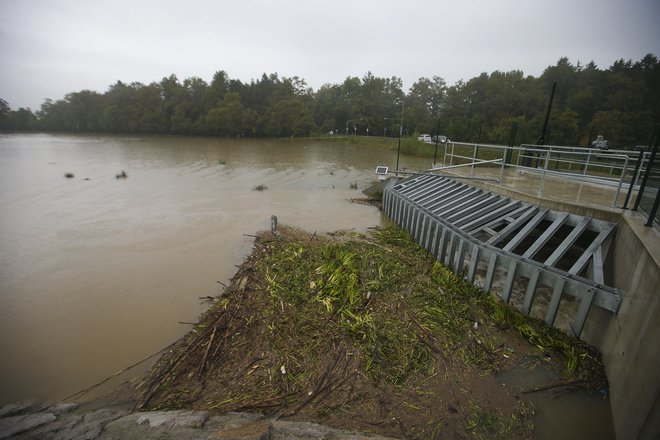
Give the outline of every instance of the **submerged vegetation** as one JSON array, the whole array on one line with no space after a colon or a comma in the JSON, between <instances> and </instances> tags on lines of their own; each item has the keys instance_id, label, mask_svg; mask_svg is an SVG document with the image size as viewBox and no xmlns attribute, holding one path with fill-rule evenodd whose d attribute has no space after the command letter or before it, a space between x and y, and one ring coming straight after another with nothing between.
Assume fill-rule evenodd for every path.
<instances>
[{"instance_id":1,"label":"submerged vegetation","mask_svg":"<svg viewBox=\"0 0 660 440\"><path fill-rule=\"evenodd\" d=\"M531 436L533 408L521 392L503 386L494 379L497 374L522 365L532 368L542 364L557 371L563 379L547 386L577 386L596 389L604 386L604 377L598 354L586 345L537 320L522 315L492 295L485 295L443 266L402 231L391 225L365 234L339 233L322 236L281 227L279 234L262 233L256 238L253 251L231 282L185 338L157 364L139 387L143 393L141 408L196 408L223 412L244 410L259 411L290 419L318 421L332 426L370 431L405 438L527 438Z\"/></svg>"}]
</instances>

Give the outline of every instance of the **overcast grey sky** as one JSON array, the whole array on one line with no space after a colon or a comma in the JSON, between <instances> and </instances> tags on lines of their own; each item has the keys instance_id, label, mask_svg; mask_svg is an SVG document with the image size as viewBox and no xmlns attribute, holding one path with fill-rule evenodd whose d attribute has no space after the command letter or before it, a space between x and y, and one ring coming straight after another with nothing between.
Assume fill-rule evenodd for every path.
<instances>
[{"instance_id":1,"label":"overcast grey sky","mask_svg":"<svg viewBox=\"0 0 660 440\"><path fill-rule=\"evenodd\" d=\"M593 61L603 70L619 59L638 61L649 52L660 56L660 0L296 0L0 0L0 96L14 109L27 106L37 111L45 99L61 100L67 93L88 89L104 93L115 81L151 83L173 73L181 80L194 75L210 82L215 71L225 70L230 78L248 82L266 72L288 77L299 76L316 90L325 83L339 84L348 76L362 77L369 71L380 77L401 77L406 91L420 77L442 76L450 86L462 79L467 80L484 72L521 70L527 75L537 76L564 55L574 64Z\"/></svg>"}]
</instances>

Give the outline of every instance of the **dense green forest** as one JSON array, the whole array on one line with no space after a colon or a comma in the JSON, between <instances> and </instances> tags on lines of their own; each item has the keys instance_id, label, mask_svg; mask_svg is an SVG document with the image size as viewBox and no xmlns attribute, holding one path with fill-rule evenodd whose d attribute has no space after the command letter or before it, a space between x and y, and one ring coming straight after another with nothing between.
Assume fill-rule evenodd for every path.
<instances>
[{"instance_id":1,"label":"dense green forest","mask_svg":"<svg viewBox=\"0 0 660 440\"><path fill-rule=\"evenodd\" d=\"M217 71L209 84L196 76L180 81L174 74L151 84L116 82L103 94L87 90L70 93L58 101L46 100L36 112L23 108L14 111L0 98L0 131L49 131L168 134L216 136L280 137L337 134L384 136L398 136L402 120L404 136L420 133L441 134L458 141L507 144L511 135L511 127L516 123L516 143L536 143L541 134L553 83L557 84L545 144L587 146L594 135L603 134L613 147L631 147L638 144L647 145L660 118L660 63L655 55L649 54L638 62L619 60L606 70L599 69L594 63L573 65L566 57L547 68L540 77L525 76L521 71L483 73L477 77L448 86L441 77L421 78L405 93L400 78L380 78L368 73L363 78L349 77L340 84L327 84L314 91L302 78L263 74L261 78L246 83L230 78L225 71Z\"/></svg>"}]
</instances>

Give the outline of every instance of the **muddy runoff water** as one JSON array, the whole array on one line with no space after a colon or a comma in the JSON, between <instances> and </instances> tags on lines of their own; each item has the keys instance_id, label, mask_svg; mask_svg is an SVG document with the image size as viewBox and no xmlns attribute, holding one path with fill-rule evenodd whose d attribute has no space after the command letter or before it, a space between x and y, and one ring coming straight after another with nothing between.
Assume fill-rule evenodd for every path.
<instances>
[{"instance_id":1,"label":"muddy runoff water","mask_svg":"<svg viewBox=\"0 0 660 440\"><path fill-rule=\"evenodd\" d=\"M374 180L376 165L396 166L396 152L348 142L303 140L265 140L57 135L0 135L0 340L0 405L17 400L57 401L98 382L172 343L190 329L190 325L207 306L199 298L215 295L251 250L253 233L269 228L271 215L276 215L280 223L320 232L348 229L363 230L387 221L375 207L349 202ZM401 155L401 168L425 169L429 160ZM541 434L562 421L562 408L549 409L551 423L536 430ZM539 403L537 409L552 407Z\"/></svg>"}]
</instances>

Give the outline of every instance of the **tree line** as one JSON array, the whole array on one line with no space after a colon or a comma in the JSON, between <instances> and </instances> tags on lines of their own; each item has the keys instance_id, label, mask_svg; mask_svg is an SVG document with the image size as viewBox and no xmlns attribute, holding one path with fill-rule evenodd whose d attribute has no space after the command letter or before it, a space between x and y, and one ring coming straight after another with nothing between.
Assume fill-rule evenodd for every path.
<instances>
[{"instance_id":1,"label":"tree line","mask_svg":"<svg viewBox=\"0 0 660 440\"><path fill-rule=\"evenodd\" d=\"M484 73L467 81L460 81L449 87L440 76L419 79L405 93L400 77L380 78L369 72L362 77L348 77L340 84L326 84L315 91L301 78L266 74L248 83L231 78L222 70L215 73L210 84L197 76L180 81L175 74L149 84L116 82L104 93L87 90L70 93L60 100L47 99L36 112L25 108L13 110L0 98L0 131L48 131L166 134L215 136L280 137L336 134L345 135L398 136L401 126L405 135L424 133L445 135L454 140L487 143L536 143L542 133L552 85L556 86L545 144L587 146L598 133L616 147L630 147L638 144L647 145L660 118L660 63L655 55L649 54L636 62L621 59L605 70L600 69L592 62L585 65L573 64L565 57L546 69L539 77L525 76L522 71Z\"/></svg>"}]
</instances>

